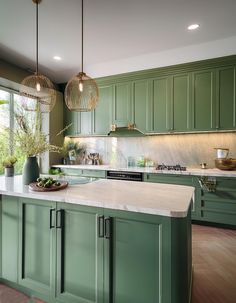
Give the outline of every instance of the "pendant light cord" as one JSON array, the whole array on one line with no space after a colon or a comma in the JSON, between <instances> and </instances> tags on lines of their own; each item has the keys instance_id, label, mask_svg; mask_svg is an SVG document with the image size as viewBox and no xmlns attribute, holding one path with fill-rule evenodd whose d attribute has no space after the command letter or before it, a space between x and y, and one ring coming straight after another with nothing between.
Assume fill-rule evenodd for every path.
<instances>
[{"instance_id":1,"label":"pendant light cord","mask_svg":"<svg viewBox=\"0 0 236 303\"><path fill-rule=\"evenodd\" d=\"M36 3L36 73L38 76L38 0Z\"/></svg>"},{"instance_id":2,"label":"pendant light cord","mask_svg":"<svg viewBox=\"0 0 236 303\"><path fill-rule=\"evenodd\" d=\"M83 40L84 40L83 33L83 24L84 26L83 22L84 24L83 20L84 16L83 18L84 12L84 5L83 0L81 0L82 2L82 13L81 18L82 16L81 21L81 31L82 47L81 55L82 67L82 74L83 72L83 51L84 53L83 47L84 49Z\"/></svg>"}]
</instances>

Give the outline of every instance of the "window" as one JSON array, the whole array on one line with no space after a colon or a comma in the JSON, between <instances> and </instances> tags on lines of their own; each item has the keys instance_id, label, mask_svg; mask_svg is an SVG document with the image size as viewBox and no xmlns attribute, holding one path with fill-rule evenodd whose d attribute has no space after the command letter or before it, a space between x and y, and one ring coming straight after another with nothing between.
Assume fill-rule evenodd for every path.
<instances>
[{"instance_id":1,"label":"window","mask_svg":"<svg viewBox=\"0 0 236 303\"><path fill-rule=\"evenodd\" d=\"M15 113L19 108L23 110L22 108L19 94L7 89L0 88L0 174L4 174L4 167L2 166L2 162L6 157L10 155L14 155L17 157L17 161L15 165L15 173L19 175L22 171L23 165L25 158L21 152L19 148L14 145L14 130L18 127L17 123L15 119ZM24 115L28 115L30 119L35 119L35 113L27 111ZM30 103L30 98L29 101Z\"/></svg>"}]
</instances>

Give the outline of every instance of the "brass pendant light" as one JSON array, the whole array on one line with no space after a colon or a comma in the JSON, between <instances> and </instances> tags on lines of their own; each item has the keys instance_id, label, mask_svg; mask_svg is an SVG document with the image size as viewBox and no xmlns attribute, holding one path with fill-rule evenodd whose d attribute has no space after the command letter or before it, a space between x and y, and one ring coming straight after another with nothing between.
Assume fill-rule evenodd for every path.
<instances>
[{"instance_id":1,"label":"brass pendant light","mask_svg":"<svg viewBox=\"0 0 236 303\"><path fill-rule=\"evenodd\" d=\"M83 19L84 7L83 0L81 0L82 8L81 28L82 34L82 50L81 54L82 58L82 71L72 78L67 84L65 90L65 101L68 108L72 111L83 112L87 112L93 110L97 106L99 94L97 85L95 81L84 73L83 68L83 23Z\"/></svg>"},{"instance_id":2,"label":"brass pendant light","mask_svg":"<svg viewBox=\"0 0 236 303\"><path fill-rule=\"evenodd\" d=\"M38 6L42 0L32 0L36 5L36 72L32 75L28 76L22 80L20 88L20 93L22 101L22 105L25 110L31 111L35 111L39 108L41 112L50 112L53 108L56 102L56 92L53 84L50 79L43 75L39 73L38 68Z\"/></svg>"}]
</instances>

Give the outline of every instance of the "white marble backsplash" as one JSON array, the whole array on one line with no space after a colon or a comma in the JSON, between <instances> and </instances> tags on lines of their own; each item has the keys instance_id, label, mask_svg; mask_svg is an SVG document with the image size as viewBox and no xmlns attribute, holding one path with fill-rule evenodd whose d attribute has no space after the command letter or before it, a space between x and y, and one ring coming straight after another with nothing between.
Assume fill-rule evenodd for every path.
<instances>
[{"instance_id":1,"label":"white marble backsplash","mask_svg":"<svg viewBox=\"0 0 236 303\"><path fill-rule=\"evenodd\" d=\"M160 164L163 163L171 165L174 164L178 164L189 167L199 167L199 164L203 162L207 163L207 167L211 168L215 167L214 160L216 157L216 151L213 149L217 147L226 148L230 149L229 157L236 158L236 133L203 133L201 134L189 134L167 135L162 135L139 137L118 137L120 138L103 137L73 138L77 141L86 145L87 149L87 153L92 152L98 152L101 156L102 160L102 164L108 164L116 166L125 167L127 166L127 160L130 155L137 159L141 156Z\"/></svg>"}]
</instances>

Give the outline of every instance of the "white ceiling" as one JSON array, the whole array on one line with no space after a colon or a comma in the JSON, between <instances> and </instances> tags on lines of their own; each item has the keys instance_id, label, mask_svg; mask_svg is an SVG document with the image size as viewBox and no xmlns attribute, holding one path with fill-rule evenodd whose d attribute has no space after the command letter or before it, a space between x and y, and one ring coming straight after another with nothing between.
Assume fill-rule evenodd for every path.
<instances>
[{"instance_id":1,"label":"white ceiling","mask_svg":"<svg viewBox=\"0 0 236 303\"><path fill-rule=\"evenodd\" d=\"M84 0L84 70L91 76L96 77L161 66L232 54L236 54L236 0ZM80 71L81 59L81 37L80 33L81 0L43 0L39 7L39 57L40 71L58 83L68 81L72 76ZM0 58L25 68L34 70L35 54L35 6L31 0L0 0ZM185 28L191 23L200 23L200 28L194 32L190 32ZM52 59L55 54L63 57L59 63Z\"/></svg>"}]
</instances>

